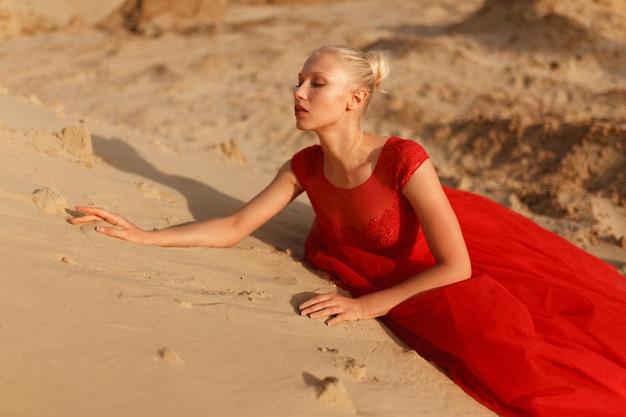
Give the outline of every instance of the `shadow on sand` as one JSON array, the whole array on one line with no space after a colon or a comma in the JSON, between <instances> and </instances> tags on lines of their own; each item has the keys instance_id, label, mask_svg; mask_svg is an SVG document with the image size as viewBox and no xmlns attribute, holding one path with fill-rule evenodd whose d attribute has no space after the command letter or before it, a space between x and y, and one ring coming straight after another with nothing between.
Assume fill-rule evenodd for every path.
<instances>
[{"instance_id":1,"label":"shadow on sand","mask_svg":"<svg viewBox=\"0 0 626 417\"><path fill-rule=\"evenodd\" d=\"M199 221L227 215L239 209L244 203L221 192L199 181L181 176L168 174L161 171L139 155L135 149L119 138L105 138L97 136L92 137L94 153L100 157L108 164L122 171L135 174L180 192L187 202L188 209L193 218ZM313 214L310 207L295 200L284 210L251 235L271 246L283 250L288 249L295 253L301 253L303 244L313 219Z\"/></svg>"}]
</instances>

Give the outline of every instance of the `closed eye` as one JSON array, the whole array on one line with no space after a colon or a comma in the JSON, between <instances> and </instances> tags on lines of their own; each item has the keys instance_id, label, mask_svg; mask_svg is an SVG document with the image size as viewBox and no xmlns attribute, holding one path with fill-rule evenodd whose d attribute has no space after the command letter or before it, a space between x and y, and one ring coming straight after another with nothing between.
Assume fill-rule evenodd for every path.
<instances>
[{"instance_id":1,"label":"closed eye","mask_svg":"<svg viewBox=\"0 0 626 417\"><path fill-rule=\"evenodd\" d=\"M325 84L323 83L319 83L313 82L309 84L314 88L319 88L325 86ZM297 89L303 85L303 82L299 82L293 87Z\"/></svg>"}]
</instances>

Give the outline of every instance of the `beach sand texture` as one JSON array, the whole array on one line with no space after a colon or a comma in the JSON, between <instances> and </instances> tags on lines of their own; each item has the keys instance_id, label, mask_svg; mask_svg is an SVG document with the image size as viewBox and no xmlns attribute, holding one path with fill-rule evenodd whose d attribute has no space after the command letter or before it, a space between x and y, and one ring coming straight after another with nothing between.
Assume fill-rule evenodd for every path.
<instances>
[{"instance_id":1,"label":"beach sand texture","mask_svg":"<svg viewBox=\"0 0 626 417\"><path fill-rule=\"evenodd\" d=\"M317 142L314 136L294 129L292 92L303 61L314 48L328 41L389 50L393 74L383 93L375 98L367 124L379 133L415 139L427 148L445 184L483 194L521 213L626 272L626 2L622 0L491 0L211 1L0 0L0 380L0 416L7 416L346 416L493 416L374 320L331 327L298 315L295 307L312 294L338 290L323 275L303 262L303 243L314 215L303 196L258 231L230 249L145 247L98 235L93 225L71 226L66 221L75 205L94 204L121 213L144 228L159 228L230 213L261 190L293 152Z\"/></svg>"}]
</instances>

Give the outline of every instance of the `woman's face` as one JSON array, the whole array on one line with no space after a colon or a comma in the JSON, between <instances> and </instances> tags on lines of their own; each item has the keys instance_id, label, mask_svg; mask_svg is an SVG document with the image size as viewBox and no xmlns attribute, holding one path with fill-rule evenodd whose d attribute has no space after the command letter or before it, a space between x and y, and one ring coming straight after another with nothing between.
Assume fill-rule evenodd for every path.
<instances>
[{"instance_id":1,"label":"woman's face","mask_svg":"<svg viewBox=\"0 0 626 417\"><path fill-rule=\"evenodd\" d=\"M324 53L317 55L313 55L307 59L298 77L298 84L294 93L294 109L296 120L296 127L301 130L310 131L320 131L325 128L336 126L344 119L352 94L348 76L343 61L335 55L330 53Z\"/></svg>"}]
</instances>

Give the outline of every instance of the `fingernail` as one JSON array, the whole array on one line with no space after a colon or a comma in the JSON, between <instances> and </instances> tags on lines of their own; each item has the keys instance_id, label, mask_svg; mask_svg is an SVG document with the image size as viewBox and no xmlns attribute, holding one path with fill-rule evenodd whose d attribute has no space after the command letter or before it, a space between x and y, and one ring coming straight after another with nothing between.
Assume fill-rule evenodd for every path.
<instances>
[{"instance_id":1,"label":"fingernail","mask_svg":"<svg viewBox=\"0 0 626 417\"><path fill-rule=\"evenodd\" d=\"M104 231L104 227L102 226L98 226L97 228L96 226L96 231L98 232L102 232Z\"/></svg>"}]
</instances>

